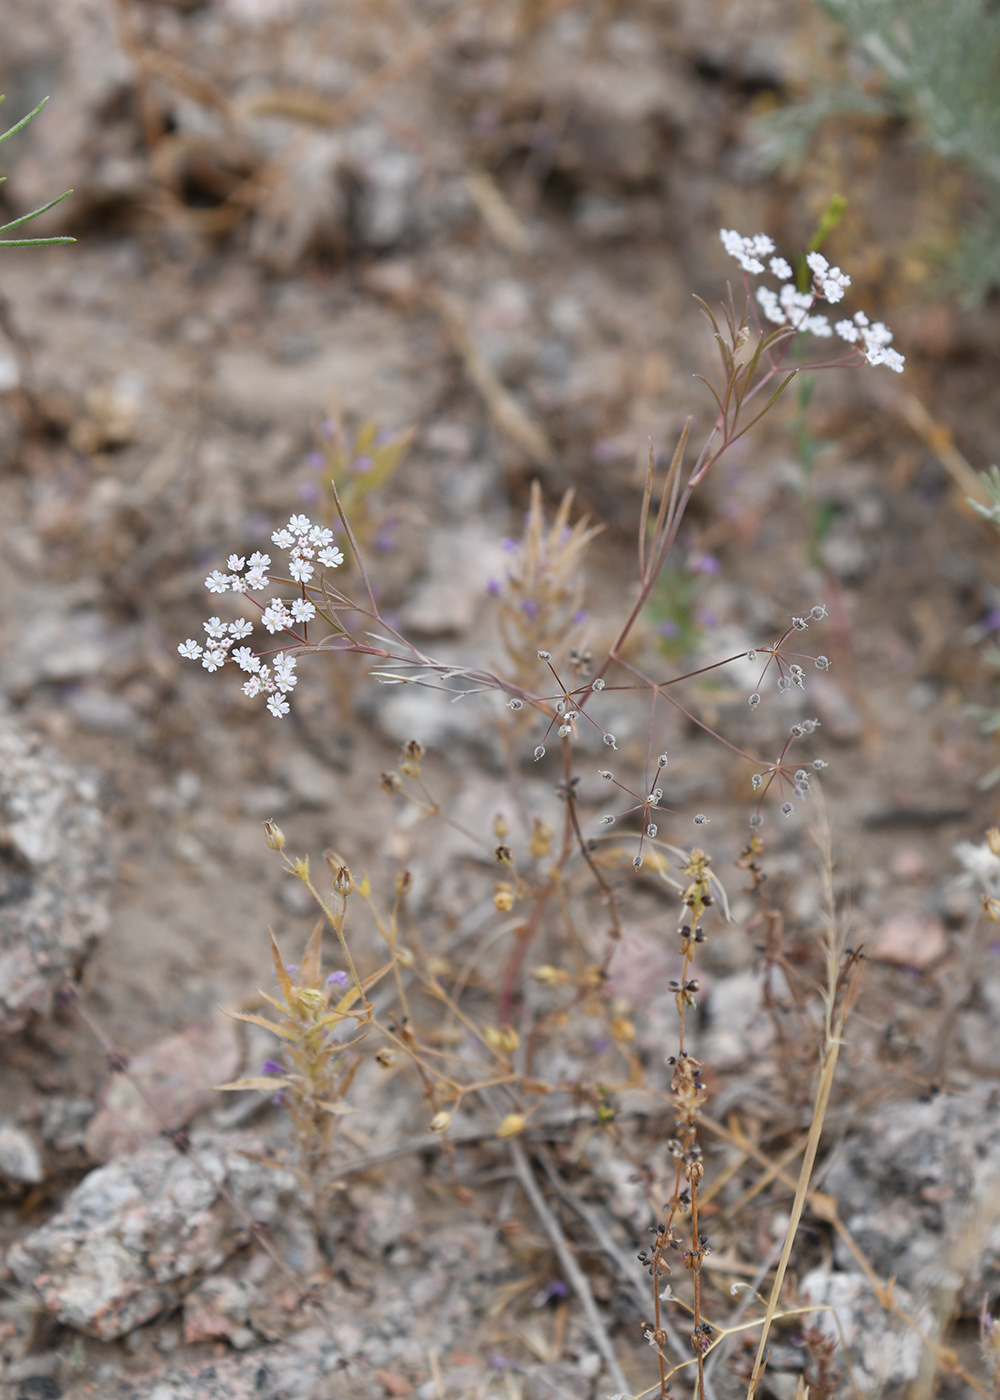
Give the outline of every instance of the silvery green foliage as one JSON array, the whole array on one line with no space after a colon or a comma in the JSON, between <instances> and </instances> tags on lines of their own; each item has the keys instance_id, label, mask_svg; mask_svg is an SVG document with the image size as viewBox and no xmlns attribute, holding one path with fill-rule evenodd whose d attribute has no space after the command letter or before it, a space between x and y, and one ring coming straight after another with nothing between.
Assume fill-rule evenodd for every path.
<instances>
[{"instance_id":1,"label":"silvery green foliage","mask_svg":"<svg viewBox=\"0 0 1000 1400\"><path fill-rule=\"evenodd\" d=\"M12 220L0 226L0 235L25 224L46 212L71 194L73 190L69 190L39 208ZM43 238L0 238L0 246L13 247L38 246L76 242L73 238L65 236ZM48 100L46 97L28 114L13 126L0 135L0 144L18 133L37 115ZM4 182L7 177L0 177L0 183ZM5 99L0 94L0 103Z\"/></svg>"},{"instance_id":2,"label":"silvery green foliage","mask_svg":"<svg viewBox=\"0 0 1000 1400\"><path fill-rule=\"evenodd\" d=\"M979 221L967 230L952 273L970 296L979 297L1000 280L1000 9L990 0L815 0L821 10L845 29L856 53L882 76L881 92L866 92L860 82L830 87L757 122L761 158L766 166L795 167L802 161L814 132L826 118L844 113L907 116L917 122L926 143L940 155L964 165L979 180L986 205Z\"/></svg>"}]
</instances>

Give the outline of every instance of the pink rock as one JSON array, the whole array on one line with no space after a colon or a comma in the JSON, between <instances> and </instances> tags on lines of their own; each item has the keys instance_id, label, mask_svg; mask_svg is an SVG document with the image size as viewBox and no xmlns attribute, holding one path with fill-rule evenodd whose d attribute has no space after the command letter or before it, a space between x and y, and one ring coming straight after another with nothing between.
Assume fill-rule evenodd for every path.
<instances>
[{"instance_id":1,"label":"pink rock","mask_svg":"<svg viewBox=\"0 0 1000 1400\"><path fill-rule=\"evenodd\" d=\"M214 1086L235 1077L241 1066L241 1054L235 1026L222 1019L196 1024L145 1049L129 1060L130 1076L142 1086L149 1103L125 1074L116 1074L103 1090L101 1106L87 1128L86 1151L99 1162L134 1151L144 1142L166 1130L173 1131L187 1124L195 1115L219 1101Z\"/></svg>"},{"instance_id":2,"label":"pink rock","mask_svg":"<svg viewBox=\"0 0 1000 1400\"><path fill-rule=\"evenodd\" d=\"M938 916L927 911L903 909L891 916L882 925L877 934L873 955L880 960L911 967L925 968L943 957L948 949L947 935L943 924Z\"/></svg>"}]
</instances>

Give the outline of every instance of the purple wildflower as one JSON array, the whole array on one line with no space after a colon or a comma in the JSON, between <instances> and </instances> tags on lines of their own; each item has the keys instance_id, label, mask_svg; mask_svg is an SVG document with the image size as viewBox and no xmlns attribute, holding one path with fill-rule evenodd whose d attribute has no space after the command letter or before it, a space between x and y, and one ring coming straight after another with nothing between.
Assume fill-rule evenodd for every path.
<instances>
[{"instance_id":1,"label":"purple wildflower","mask_svg":"<svg viewBox=\"0 0 1000 1400\"><path fill-rule=\"evenodd\" d=\"M286 1072L285 1068L279 1063L271 1059L265 1059L261 1068L263 1074L267 1075L274 1074L283 1076Z\"/></svg>"},{"instance_id":2,"label":"purple wildflower","mask_svg":"<svg viewBox=\"0 0 1000 1400\"><path fill-rule=\"evenodd\" d=\"M348 974L342 970L336 970L327 977L326 982L326 986L336 985L344 989L348 984Z\"/></svg>"}]
</instances>

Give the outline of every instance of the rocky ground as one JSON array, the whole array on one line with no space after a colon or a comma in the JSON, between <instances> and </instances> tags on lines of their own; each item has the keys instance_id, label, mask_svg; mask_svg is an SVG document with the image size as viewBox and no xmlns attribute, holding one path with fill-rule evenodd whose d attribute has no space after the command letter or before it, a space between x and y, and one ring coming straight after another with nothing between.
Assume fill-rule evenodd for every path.
<instances>
[{"instance_id":1,"label":"rocky ground","mask_svg":"<svg viewBox=\"0 0 1000 1400\"><path fill-rule=\"evenodd\" d=\"M621 1134L608 1136L582 1094L549 1094L516 1144L495 1137L500 1101L468 1099L443 1153L415 1078L366 1059L350 1092L331 1199L319 1218L294 1172L286 1114L262 1091L221 1097L214 1085L259 1071L275 1042L217 1009L259 1010L257 987L274 990L267 927L289 958L300 956L316 907L263 842L262 821L278 820L297 855L332 849L380 892L410 868L409 938L444 967L468 969L468 1011L487 1020L509 965L511 931L494 910L491 822L502 811L514 850L527 848L534 818L561 823L558 764L488 698L377 686L358 658L306 657L287 720L176 654L218 607L202 583L233 552L261 550L293 511L333 521L327 477L341 449L363 550L385 619L443 662L482 670L502 664L496 594L537 479L551 517L565 489L604 532L590 545L578 645L601 656L631 604L647 442L665 463L687 414L705 434L714 350L691 293L716 303L735 268L718 243L719 226L770 231L788 256L805 244L833 192L851 200L829 251L853 276L852 297L892 325L908 367L821 375L806 421L819 450L811 486L796 451L791 398L730 451L685 522L674 571L641 622L632 658L662 675L761 645L822 597L831 615L815 633L833 668L749 714L745 674L690 688L686 704L738 746L771 749L797 718L816 715L840 921L869 956L789 1283L801 1302L836 1305L846 1349L821 1389L817 1337L788 1322L775 1335L766 1386L784 1400L805 1368L816 1393L992 1394L976 1316L1000 1290L996 1152L1000 941L978 910L998 871L982 844L997 803L980 782L998 757L967 711L995 695L982 650L997 620L997 535L964 501L996 452L997 301L970 309L945 289L934 267L973 195L907 123L844 118L821 129L796 173L761 173L753 119L841 71L836 31L791 2L310 4L308 0L9 0L0 19L0 86L12 121L50 92L43 115L2 149L14 213L74 187L40 232L73 232L74 246L6 252L0 267L0 758L0 1229L5 1250L0 1383L11 1397L461 1397L587 1400L655 1384L656 1361L641 1333L652 1299L639 1263L673 1131L663 1056L676 1046L674 896L623 860L624 933L609 967L609 1006L635 1029L629 1071L585 1019L538 1059L554 1083L612 1082ZM663 723L676 805L712 817L705 841L731 904L700 958L694 1049L706 1066L713 1314L721 1326L737 1305L727 1291L776 1258L793 1196L784 1162L809 1121L817 1025L809 986L823 894L811 829L820 800L764 826L768 897L784 931L763 930L738 859L753 809L748 767L681 717ZM429 823L378 783L411 737L428 747L422 776L455 826ZM622 774L642 772L647 722L625 694L608 700ZM717 1400L743 1393L755 1334L737 1333L709 1375ZM385 485L366 494L364 423L407 449ZM584 749L579 795L590 833L606 802L600 744ZM375 930L357 919L357 957L375 957ZM760 955L779 937L791 979ZM527 965L563 956L551 931Z\"/></svg>"}]
</instances>

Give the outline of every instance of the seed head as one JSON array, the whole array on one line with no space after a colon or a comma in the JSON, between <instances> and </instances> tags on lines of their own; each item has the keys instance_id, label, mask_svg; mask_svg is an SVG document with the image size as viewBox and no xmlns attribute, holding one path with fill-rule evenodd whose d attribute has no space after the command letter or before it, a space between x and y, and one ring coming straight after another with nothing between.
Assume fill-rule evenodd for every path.
<instances>
[{"instance_id":1,"label":"seed head","mask_svg":"<svg viewBox=\"0 0 1000 1400\"><path fill-rule=\"evenodd\" d=\"M758 692L754 692L749 698L748 702L751 709L755 709L760 705L761 697Z\"/></svg>"},{"instance_id":2,"label":"seed head","mask_svg":"<svg viewBox=\"0 0 1000 1400\"><path fill-rule=\"evenodd\" d=\"M539 650L537 653L537 659L543 662L547 662L551 660L551 653L546 650Z\"/></svg>"},{"instance_id":3,"label":"seed head","mask_svg":"<svg viewBox=\"0 0 1000 1400\"><path fill-rule=\"evenodd\" d=\"M605 683L604 679L599 677L593 681L591 689L598 692L603 690L605 687Z\"/></svg>"},{"instance_id":4,"label":"seed head","mask_svg":"<svg viewBox=\"0 0 1000 1400\"><path fill-rule=\"evenodd\" d=\"M782 804L780 809L782 813L786 818L794 812L794 806L791 802L787 801Z\"/></svg>"},{"instance_id":5,"label":"seed head","mask_svg":"<svg viewBox=\"0 0 1000 1400\"><path fill-rule=\"evenodd\" d=\"M705 825L709 823L710 819L708 816L702 813L699 813L694 816L693 821L695 825Z\"/></svg>"},{"instance_id":6,"label":"seed head","mask_svg":"<svg viewBox=\"0 0 1000 1400\"><path fill-rule=\"evenodd\" d=\"M544 757L546 751L544 745L538 745L534 751L534 759L537 761Z\"/></svg>"},{"instance_id":7,"label":"seed head","mask_svg":"<svg viewBox=\"0 0 1000 1400\"><path fill-rule=\"evenodd\" d=\"M666 768L668 761L668 753L665 751L659 755L657 759L657 767L661 769Z\"/></svg>"},{"instance_id":8,"label":"seed head","mask_svg":"<svg viewBox=\"0 0 1000 1400\"><path fill-rule=\"evenodd\" d=\"M617 745L615 736L610 733L604 733L603 740L604 744L616 750L617 750Z\"/></svg>"},{"instance_id":9,"label":"seed head","mask_svg":"<svg viewBox=\"0 0 1000 1400\"><path fill-rule=\"evenodd\" d=\"M523 707L523 701L516 697L511 697L507 703L508 708L513 711L520 711Z\"/></svg>"}]
</instances>

